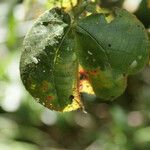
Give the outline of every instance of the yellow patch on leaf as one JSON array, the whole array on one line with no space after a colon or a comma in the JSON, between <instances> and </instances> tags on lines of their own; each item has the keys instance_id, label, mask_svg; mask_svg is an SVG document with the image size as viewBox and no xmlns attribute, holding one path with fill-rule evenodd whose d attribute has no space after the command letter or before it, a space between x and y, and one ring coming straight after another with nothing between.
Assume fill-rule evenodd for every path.
<instances>
[{"instance_id":1,"label":"yellow patch on leaf","mask_svg":"<svg viewBox=\"0 0 150 150\"><path fill-rule=\"evenodd\" d=\"M82 67L83 66L79 66L79 92L82 93L80 92L90 94L96 95L95 94L91 85L89 81L89 76L88 72L85 71Z\"/></svg>"}]
</instances>

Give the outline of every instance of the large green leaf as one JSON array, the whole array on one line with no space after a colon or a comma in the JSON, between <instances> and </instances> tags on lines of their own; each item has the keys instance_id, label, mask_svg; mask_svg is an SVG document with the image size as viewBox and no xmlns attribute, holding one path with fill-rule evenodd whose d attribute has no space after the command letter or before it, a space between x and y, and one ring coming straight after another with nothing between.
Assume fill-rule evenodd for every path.
<instances>
[{"instance_id":1,"label":"large green leaf","mask_svg":"<svg viewBox=\"0 0 150 150\"><path fill-rule=\"evenodd\" d=\"M24 85L31 95L41 104L50 109L60 111L68 111L75 110L83 106L80 100L79 88L81 83L78 78L78 60L76 56L76 53L86 75L86 82L81 82L93 85L90 91L94 90L95 94L99 97L106 100L113 99L122 94L126 87L127 76L136 72L143 68L148 59L148 54L149 40L146 32L142 24L137 20L135 16L124 10L120 9L116 9L112 20L108 22L104 14L93 14L80 20L76 23L71 24L71 20L69 15L60 9L54 8L53 10L47 11L38 18L26 36L24 42L24 50L21 57L20 67L21 77ZM72 32L75 31L75 34Z\"/></svg>"},{"instance_id":2,"label":"large green leaf","mask_svg":"<svg viewBox=\"0 0 150 150\"><path fill-rule=\"evenodd\" d=\"M148 48L149 40L143 25L136 17L125 10L120 9L116 9L114 13L114 17L112 21L108 22L104 14L93 14L81 20L77 24L76 29L76 38L78 45L78 55L80 62L83 67L89 74L89 79L93 87L93 89L96 95L104 99L113 99L122 94L125 89L126 85L126 79L128 74L132 74L140 70L146 63L148 59Z\"/></svg>"},{"instance_id":3,"label":"large green leaf","mask_svg":"<svg viewBox=\"0 0 150 150\"><path fill-rule=\"evenodd\" d=\"M78 77L78 64L75 52L74 51L74 39L70 30L71 26L71 21L70 16L58 8L54 8L53 10L47 11L39 17L30 30L26 36L24 42L24 50L21 57L20 67L21 77L24 85L31 95L40 103L46 107L53 110L62 111L69 111L77 109L81 106L80 102L80 98L79 96L77 79Z\"/></svg>"}]
</instances>

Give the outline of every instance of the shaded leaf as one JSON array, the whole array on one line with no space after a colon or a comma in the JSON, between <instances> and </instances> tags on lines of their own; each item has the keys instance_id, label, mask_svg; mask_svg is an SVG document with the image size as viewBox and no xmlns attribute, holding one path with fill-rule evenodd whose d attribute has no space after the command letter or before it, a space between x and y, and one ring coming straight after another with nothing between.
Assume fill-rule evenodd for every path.
<instances>
[{"instance_id":1,"label":"shaded leaf","mask_svg":"<svg viewBox=\"0 0 150 150\"><path fill-rule=\"evenodd\" d=\"M114 18L111 22L107 22L104 14L93 14L79 21L76 28L76 37L78 45L78 56L81 64L86 71L89 72L89 79L93 87L93 89L96 95L104 99L113 99L122 94L125 89L126 85L126 78L128 74L132 74L140 70L144 66L148 59L148 46L149 42L148 37L143 25L137 20L135 16L124 10L117 8L114 13Z\"/></svg>"}]
</instances>

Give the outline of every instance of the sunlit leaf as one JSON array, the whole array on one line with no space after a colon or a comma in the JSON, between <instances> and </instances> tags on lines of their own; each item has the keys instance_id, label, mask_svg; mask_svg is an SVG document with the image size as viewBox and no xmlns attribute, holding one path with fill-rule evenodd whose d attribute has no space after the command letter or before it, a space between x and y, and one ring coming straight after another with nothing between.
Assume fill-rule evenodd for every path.
<instances>
[{"instance_id":1,"label":"sunlit leaf","mask_svg":"<svg viewBox=\"0 0 150 150\"><path fill-rule=\"evenodd\" d=\"M78 65L76 55L74 51L74 39L71 32L70 28L71 20L68 14L57 8L54 8L40 16L26 36L24 42L24 50L22 54L21 59L20 68L22 81L26 88L35 99L40 103L46 107L53 110L62 111L69 111L77 109L81 107L77 81L78 75Z\"/></svg>"}]
</instances>

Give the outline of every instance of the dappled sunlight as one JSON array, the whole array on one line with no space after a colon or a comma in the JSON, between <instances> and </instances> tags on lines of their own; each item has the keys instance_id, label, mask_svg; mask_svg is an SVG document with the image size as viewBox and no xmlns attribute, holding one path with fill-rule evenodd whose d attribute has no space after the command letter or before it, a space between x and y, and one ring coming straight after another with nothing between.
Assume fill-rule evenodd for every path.
<instances>
[{"instance_id":1,"label":"dappled sunlight","mask_svg":"<svg viewBox=\"0 0 150 150\"><path fill-rule=\"evenodd\" d=\"M137 10L142 0L125 0L123 4L123 8L124 8L130 12L133 13Z\"/></svg>"},{"instance_id":2,"label":"dappled sunlight","mask_svg":"<svg viewBox=\"0 0 150 150\"><path fill-rule=\"evenodd\" d=\"M78 76L80 79L80 84L75 87L73 83L70 87L73 87L74 93L67 98L73 103L67 103L67 107L64 107L64 111L72 110L81 107L81 109L69 112L60 112L52 111L38 103L40 99L33 99L21 82L19 67L20 67L20 57L23 50L23 41L26 34L33 25L35 19L46 10L55 7L61 7L72 16L77 9L72 10L72 7L81 1L73 0L1 0L0 3L0 150L149 150L150 148L150 65L147 64L145 68L135 75L130 76L128 79L126 91L112 102L108 101L104 101L96 96L91 86L91 82L88 77L87 72L80 68ZM94 12L105 12L107 21L111 24L114 16L110 16L109 13L115 6L123 8L136 15L144 25L150 36L150 7L150 0L92 0L93 3L86 8L83 7L85 10L79 18L89 15ZM43 80L41 88L38 89L43 95L50 86L49 82ZM95 60L92 56L91 50L88 46L88 51L89 58L87 62L95 63ZM131 68L135 68L139 62L134 60L129 63ZM88 72L93 78L97 75L97 70L93 69ZM51 92L51 95L48 95L46 100L50 101L53 97L54 92ZM39 62L38 58L30 56L35 64ZM64 61L71 69L74 67L74 63L71 67L71 62ZM106 31L108 41L114 37L109 36L110 31ZM123 44L123 37L120 41L120 48ZM119 55L117 55L116 60L121 60ZM46 70L43 70L40 75L44 75ZM132 43L135 39L131 39L128 44ZM81 103L78 102L79 96L81 96ZM139 54L137 60L142 59ZM129 31L125 31L121 34L125 34ZM37 88L34 84L31 88ZM64 88L67 88L67 84L64 84ZM106 45L109 48L113 45ZM101 80L106 81L103 77ZM38 40L42 42L42 38ZM139 38L138 33L136 38ZM121 66L122 62L118 65ZM49 42L53 42L51 39ZM71 79L65 81L67 82Z\"/></svg>"}]
</instances>

